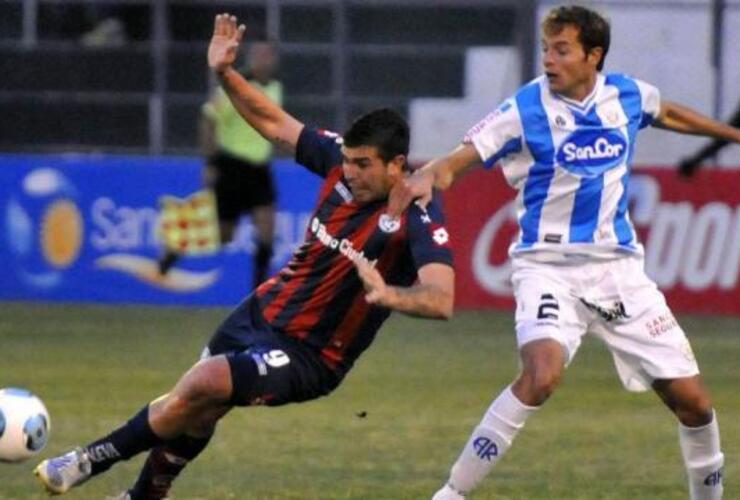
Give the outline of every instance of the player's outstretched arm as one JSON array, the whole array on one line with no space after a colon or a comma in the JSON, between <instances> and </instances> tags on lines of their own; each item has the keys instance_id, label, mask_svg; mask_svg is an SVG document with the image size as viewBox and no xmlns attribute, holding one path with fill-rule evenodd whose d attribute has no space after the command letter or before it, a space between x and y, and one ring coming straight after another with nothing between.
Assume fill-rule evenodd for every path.
<instances>
[{"instance_id":1,"label":"player's outstretched arm","mask_svg":"<svg viewBox=\"0 0 740 500\"><path fill-rule=\"evenodd\" d=\"M671 101L662 101L660 112L654 124L656 127L687 134L698 135L740 143L740 129L723 123L701 114L689 108Z\"/></svg>"},{"instance_id":2,"label":"player's outstretched arm","mask_svg":"<svg viewBox=\"0 0 740 500\"><path fill-rule=\"evenodd\" d=\"M426 206L431 199L433 188L448 189L462 174L473 166L481 162L480 156L474 146L466 143L461 145L446 155L430 161L402 182L396 183L390 192L388 207L388 214L393 217L400 217L404 210L415 200L420 200L422 206Z\"/></svg>"},{"instance_id":3,"label":"player's outstretched arm","mask_svg":"<svg viewBox=\"0 0 740 500\"><path fill-rule=\"evenodd\" d=\"M354 261L359 276L362 281L366 291L366 299L368 303L386 307L409 315L437 319L449 319L453 316L454 302L454 269L446 264L432 263L422 266L418 272L419 282L411 287L403 287L389 286L377 270L361 258Z\"/></svg>"},{"instance_id":4,"label":"player's outstretched arm","mask_svg":"<svg viewBox=\"0 0 740 500\"><path fill-rule=\"evenodd\" d=\"M233 66L237 56L239 45L246 30L244 25L237 26L237 18L228 14L216 15L213 35L208 50L208 60L209 66L219 79L222 87L241 116L264 137L277 146L290 152L294 152L301 131L304 125L250 84L246 80Z\"/></svg>"},{"instance_id":5,"label":"player's outstretched arm","mask_svg":"<svg viewBox=\"0 0 740 500\"><path fill-rule=\"evenodd\" d=\"M715 139L692 155L683 159L679 165L679 173L686 177L692 176L700 167L702 162L716 155L722 149L728 145L730 141L723 139ZM740 106L728 123L731 126L740 127Z\"/></svg>"}]
</instances>

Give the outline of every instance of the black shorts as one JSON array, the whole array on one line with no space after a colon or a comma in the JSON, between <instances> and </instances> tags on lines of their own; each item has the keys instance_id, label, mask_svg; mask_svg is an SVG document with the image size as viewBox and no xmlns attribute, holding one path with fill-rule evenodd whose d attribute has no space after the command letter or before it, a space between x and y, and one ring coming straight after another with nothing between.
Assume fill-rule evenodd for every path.
<instances>
[{"instance_id":1,"label":"black shorts","mask_svg":"<svg viewBox=\"0 0 740 500\"><path fill-rule=\"evenodd\" d=\"M231 404L238 406L258 405L279 406L287 403L306 401L326 395L336 388L343 377L323 363L316 352L295 339L272 331L266 323L259 309L257 300L250 296L233 311L217 330L207 346L209 355L225 354L230 366L233 389Z\"/></svg>"},{"instance_id":2,"label":"black shorts","mask_svg":"<svg viewBox=\"0 0 740 500\"><path fill-rule=\"evenodd\" d=\"M219 217L220 220L236 220L244 213L250 211L256 207L273 205L275 201L275 191L269 164L256 164L239 159L224 152L220 152L209 159L209 163L216 169L216 178L213 187L215 193Z\"/></svg>"}]
</instances>

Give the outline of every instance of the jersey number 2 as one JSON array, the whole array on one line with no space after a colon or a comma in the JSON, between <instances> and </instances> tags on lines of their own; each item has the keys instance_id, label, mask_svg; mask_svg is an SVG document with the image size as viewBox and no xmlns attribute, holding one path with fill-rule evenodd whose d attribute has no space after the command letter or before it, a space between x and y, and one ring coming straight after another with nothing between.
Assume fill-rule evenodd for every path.
<instances>
[{"instance_id":1,"label":"jersey number 2","mask_svg":"<svg viewBox=\"0 0 740 500\"><path fill-rule=\"evenodd\" d=\"M551 294L542 294L540 300L540 305L538 309L537 319L550 319L557 320L559 312L559 307L557 299Z\"/></svg>"}]
</instances>

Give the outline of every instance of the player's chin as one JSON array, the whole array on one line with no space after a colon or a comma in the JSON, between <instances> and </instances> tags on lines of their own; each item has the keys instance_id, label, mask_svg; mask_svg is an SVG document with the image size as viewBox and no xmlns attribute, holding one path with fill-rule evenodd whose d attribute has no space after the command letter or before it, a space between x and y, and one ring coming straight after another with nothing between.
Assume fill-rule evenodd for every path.
<instances>
[{"instance_id":1,"label":"player's chin","mask_svg":"<svg viewBox=\"0 0 740 500\"><path fill-rule=\"evenodd\" d=\"M551 92L559 93L563 90L563 86L559 82L558 78L556 77L548 77L548 87Z\"/></svg>"},{"instance_id":2,"label":"player's chin","mask_svg":"<svg viewBox=\"0 0 740 500\"><path fill-rule=\"evenodd\" d=\"M366 204L371 202L375 199L373 195L369 190L360 189L354 188L356 189L352 189L352 192L354 200L353 201L358 204Z\"/></svg>"}]
</instances>

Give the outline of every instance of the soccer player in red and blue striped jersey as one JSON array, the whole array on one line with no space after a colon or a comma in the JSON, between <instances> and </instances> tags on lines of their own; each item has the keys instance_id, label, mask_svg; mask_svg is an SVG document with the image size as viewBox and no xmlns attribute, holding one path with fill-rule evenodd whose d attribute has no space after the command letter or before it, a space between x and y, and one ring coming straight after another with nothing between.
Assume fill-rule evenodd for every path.
<instances>
[{"instance_id":1,"label":"soccer player in red and blue striped jersey","mask_svg":"<svg viewBox=\"0 0 740 500\"><path fill-rule=\"evenodd\" d=\"M218 15L209 51L209 63L237 110L250 125L274 143L295 153L296 161L325 179L307 229L305 241L282 271L261 285L237 307L218 329L205 350L203 358L188 371L168 394L150 403L125 424L104 437L64 455L41 462L35 471L48 491L58 495L144 450L152 449L136 484L121 498L164 499L178 473L204 449L213 434L217 421L235 406L279 405L319 398L336 388L393 310L424 317L447 319L453 314L454 274L448 236L438 198L434 197L427 206L413 205L398 219L386 215L388 194L406 176L409 132L406 122L393 110L381 109L360 117L343 136L305 126L256 89L231 67L244 31L230 15Z\"/></svg>"}]
</instances>

